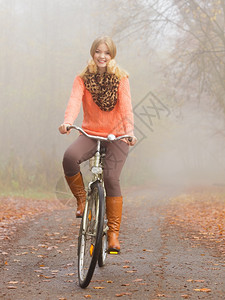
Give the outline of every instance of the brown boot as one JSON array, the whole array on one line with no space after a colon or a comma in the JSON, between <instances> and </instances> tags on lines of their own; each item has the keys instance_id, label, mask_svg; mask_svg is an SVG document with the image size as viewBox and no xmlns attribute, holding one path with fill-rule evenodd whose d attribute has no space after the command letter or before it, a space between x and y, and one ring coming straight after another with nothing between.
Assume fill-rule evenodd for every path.
<instances>
[{"instance_id":1,"label":"brown boot","mask_svg":"<svg viewBox=\"0 0 225 300\"><path fill-rule=\"evenodd\" d=\"M122 214L122 208L123 200L122 196L119 197L106 197L106 211L108 222L107 226L108 225L109 229L107 233L108 235L108 253L115 254L119 253L120 251L120 244L118 239L121 220Z\"/></svg>"},{"instance_id":2,"label":"brown boot","mask_svg":"<svg viewBox=\"0 0 225 300\"><path fill-rule=\"evenodd\" d=\"M84 208L85 206L86 196L86 192L84 186L82 175L80 172L71 177L65 176L65 177L70 188L74 196L76 197L77 201L77 209L76 216L77 218L81 218L83 215Z\"/></svg>"}]
</instances>

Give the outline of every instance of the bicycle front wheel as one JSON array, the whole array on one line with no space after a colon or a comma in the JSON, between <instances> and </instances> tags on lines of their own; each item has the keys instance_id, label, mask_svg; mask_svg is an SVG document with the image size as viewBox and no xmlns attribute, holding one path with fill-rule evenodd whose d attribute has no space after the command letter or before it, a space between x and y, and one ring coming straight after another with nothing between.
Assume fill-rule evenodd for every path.
<instances>
[{"instance_id":1,"label":"bicycle front wheel","mask_svg":"<svg viewBox=\"0 0 225 300\"><path fill-rule=\"evenodd\" d=\"M82 288L86 288L89 284L93 275L94 271L101 249L101 245L103 232L104 220L104 210L105 212L104 203L104 195L103 188L100 182L97 181L92 184L90 196L88 197L84 213L81 224L79 237L78 244L78 272L79 284Z\"/></svg>"},{"instance_id":2,"label":"bicycle front wheel","mask_svg":"<svg viewBox=\"0 0 225 300\"><path fill-rule=\"evenodd\" d=\"M106 211L104 211L104 218L103 233L101 243L101 248L98 259L98 263L99 267L103 267L104 266L106 262L108 246L107 235L108 228L107 224L107 220Z\"/></svg>"}]
</instances>

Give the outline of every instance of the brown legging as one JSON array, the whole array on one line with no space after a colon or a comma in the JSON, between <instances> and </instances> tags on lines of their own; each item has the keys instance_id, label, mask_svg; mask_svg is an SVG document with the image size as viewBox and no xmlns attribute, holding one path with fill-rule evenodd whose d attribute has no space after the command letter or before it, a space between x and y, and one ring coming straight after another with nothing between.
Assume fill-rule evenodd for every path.
<instances>
[{"instance_id":1,"label":"brown legging","mask_svg":"<svg viewBox=\"0 0 225 300\"><path fill-rule=\"evenodd\" d=\"M107 196L114 197L122 196L121 195L120 183L119 179L122 169L128 155L129 147L124 141L116 141L112 143L108 142L103 142L104 146L106 149L106 154L104 162L104 169L103 174L104 178L104 182ZM90 158L95 154L96 150L96 140L91 139L82 135L80 135L68 148L64 154L63 163L64 172L66 176L73 176L80 172L80 164Z\"/></svg>"}]
</instances>

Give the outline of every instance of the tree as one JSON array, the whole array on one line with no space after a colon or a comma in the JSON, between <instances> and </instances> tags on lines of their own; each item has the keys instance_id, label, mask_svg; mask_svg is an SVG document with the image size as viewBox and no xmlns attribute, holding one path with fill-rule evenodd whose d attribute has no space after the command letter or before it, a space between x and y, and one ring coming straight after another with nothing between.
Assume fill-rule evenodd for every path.
<instances>
[{"instance_id":1,"label":"tree","mask_svg":"<svg viewBox=\"0 0 225 300\"><path fill-rule=\"evenodd\" d=\"M127 0L121 5L119 12L119 21L116 22L113 30L113 34L121 39L132 35L137 40L145 39L148 49L157 43L159 47L163 41L167 50L170 51L170 59L167 65L167 74L172 75L170 82L176 90L178 97L186 91L186 99L203 99L207 101L213 100L216 108L222 110L225 118L225 50L225 36L224 32L225 8L225 2L220 0L199 1L193 0L182 1L178 0L164 1L144 1ZM121 2L115 1L117 7ZM125 13L123 20L120 15ZM130 9L125 10L126 7Z\"/></svg>"}]
</instances>

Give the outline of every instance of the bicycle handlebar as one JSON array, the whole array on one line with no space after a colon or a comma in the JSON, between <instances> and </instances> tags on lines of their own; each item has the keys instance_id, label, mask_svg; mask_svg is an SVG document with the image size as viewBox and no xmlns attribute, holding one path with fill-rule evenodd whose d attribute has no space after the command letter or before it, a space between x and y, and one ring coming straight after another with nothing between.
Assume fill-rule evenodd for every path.
<instances>
[{"instance_id":1,"label":"bicycle handlebar","mask_svg":"<svg viewBox=\"0 0 225 300\"><path fill-rule=\"evenodd\" d=\"M75 129L82 133L83 134L87 137L98 140L111 142L113 141L120 140L124 138L128 138L128 141L131 142L132 140L132 136L126 135L121 136L117 137L113 134L109 134L106 139L105 137L91 135L87 133L81 128L75 125L69 125L71 126L67 126L67 131L69 131L71 129Z\"/></svg>"}]
</instances>

